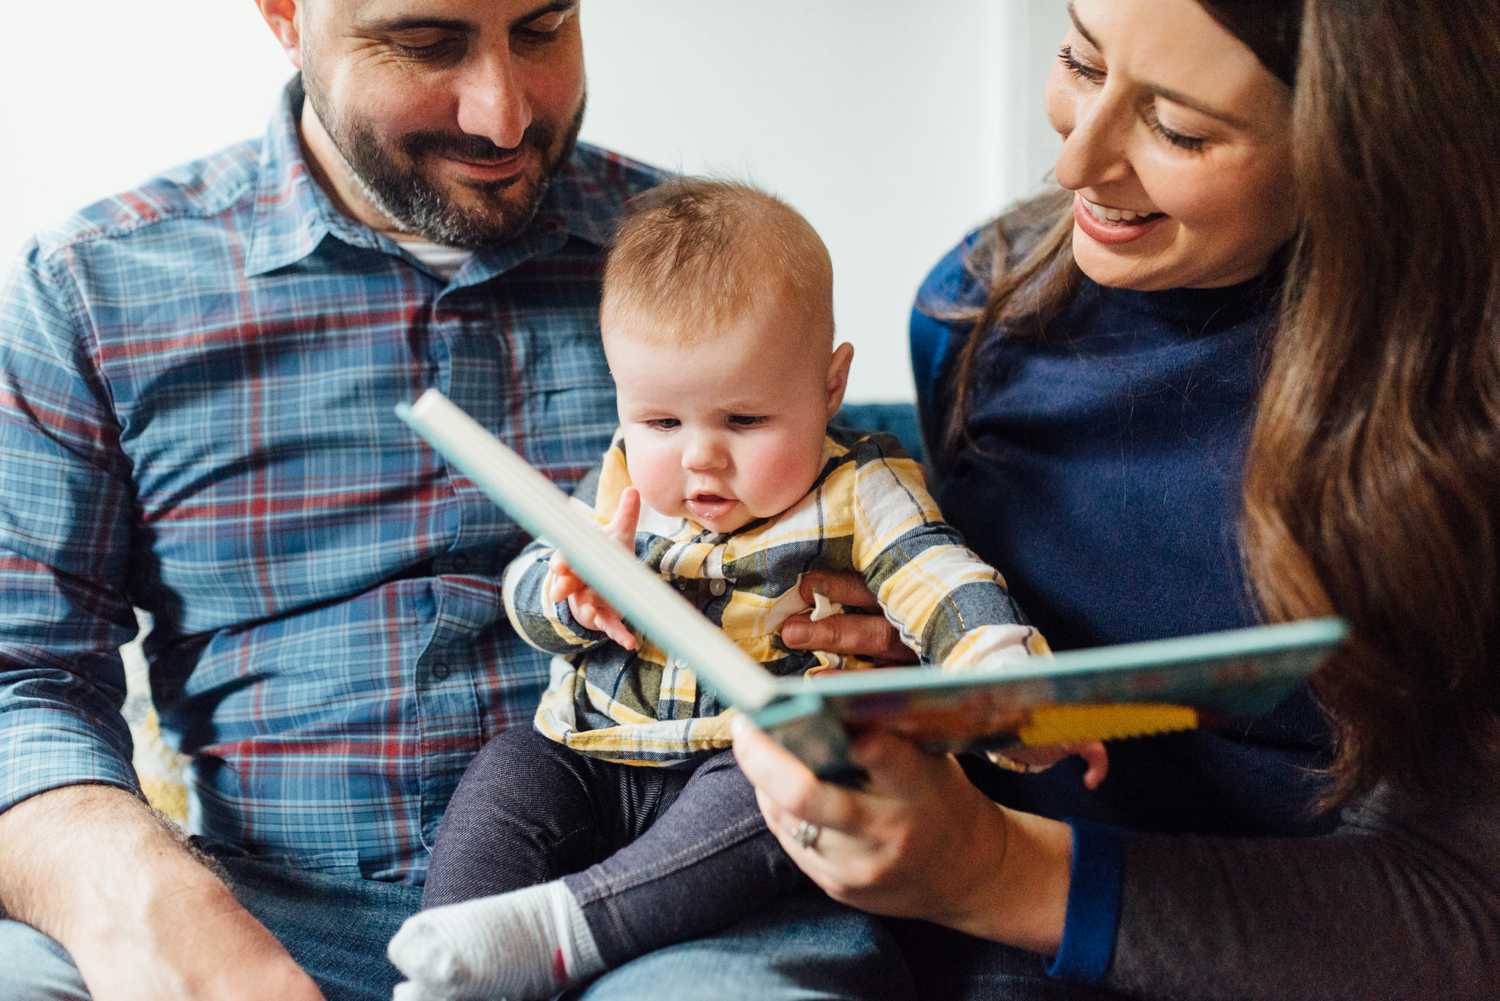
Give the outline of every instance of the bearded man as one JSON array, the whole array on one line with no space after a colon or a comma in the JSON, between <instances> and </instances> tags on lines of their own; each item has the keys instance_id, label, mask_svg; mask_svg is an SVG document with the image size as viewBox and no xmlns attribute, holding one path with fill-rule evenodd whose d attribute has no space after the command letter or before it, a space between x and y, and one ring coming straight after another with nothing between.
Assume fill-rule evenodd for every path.
<instances>
[{"instance_id":1,"label":"bearded man","mask_svg":"<svg viewBox=\"0 0 1500 1001\"><path fill-rule=\"evenodd\" d=\"M33 240L0 295L0 741L0 956L0 998L388 999L396 980L384 944L417 903L440 816L469 758L504 726L529 723L546 667L507 627L496 576L525 540L520 530L393 418L393 405L435 385L560 484L570 485L605 447L617 418L596 320L603 249L626 199L660 180L656 170L576 142L586 95L577 0L257 0L263 16L298 70L263 137L201 159L93 206ZM730 937L621 969L592 986L589 997L724 996L724 983L758 998L836 992L846 978L893 982L869 957L878 934L867 918L806 900ZM134 607L152 613L145 649L162 730L189 757L193 838L185 840L144 805L131 763L119 646L135 634Z\"/></svg>"}]
</instances>

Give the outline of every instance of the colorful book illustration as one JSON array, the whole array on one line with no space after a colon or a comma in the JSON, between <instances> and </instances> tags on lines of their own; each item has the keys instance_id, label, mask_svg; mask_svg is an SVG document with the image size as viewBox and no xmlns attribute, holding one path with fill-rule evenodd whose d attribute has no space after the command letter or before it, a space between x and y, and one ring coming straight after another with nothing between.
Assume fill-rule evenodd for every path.
<instances>
[{"instance_id":1,"label":"colorful book illustration","mask_svg":"<svg viewBox=\"0 0 1500 1001\"><path fill-rule=\"evenodd\" d=\"M822 776L849 777L845 754L850 734L872 726L899 732L933 748L1039 746L1093 739L1116 739L1209 725L1223 725L1265 714L1307 677L1346 635L1342 620L1328 618L1074 651L958 673L922 667L829 672L813 678L773 676L738 647L673 588L608 537L550 481L441 394L429 389L414 404L397 406L397 414L527 531L558 548L582 578L606 597L629 622L716 690L722 701L746 713Z\"/></svg>"}]
</instances>

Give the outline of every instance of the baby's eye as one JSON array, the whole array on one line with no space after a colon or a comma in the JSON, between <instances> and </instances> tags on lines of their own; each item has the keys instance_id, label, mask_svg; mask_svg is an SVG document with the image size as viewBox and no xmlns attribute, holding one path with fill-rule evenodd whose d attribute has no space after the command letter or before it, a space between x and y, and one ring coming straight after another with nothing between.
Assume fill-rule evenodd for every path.
<instances>
[{"instance_id":1,"label":"baby's eye","mask_svg":"<svg viewBox=\"0 0 1500 1001\"><path fill-rule=\"evenodd\" d=\"M680 420L673 418L657 418L655 419L649 419L643 422L648 427L654 430L663 431L667 431L674 430L680 426Z\"/></svg>"},{"instance_id":2,"label":"baby's eye","mask_svg":"<svg viewBox=\"0 0 1500 1001\"><path fill-rule=\"evenodd\" d=\"M731 415L728 422L733 426L742 428L759 426L767 421L766 417L762 415Z\"/></svg>"}]
</instances>

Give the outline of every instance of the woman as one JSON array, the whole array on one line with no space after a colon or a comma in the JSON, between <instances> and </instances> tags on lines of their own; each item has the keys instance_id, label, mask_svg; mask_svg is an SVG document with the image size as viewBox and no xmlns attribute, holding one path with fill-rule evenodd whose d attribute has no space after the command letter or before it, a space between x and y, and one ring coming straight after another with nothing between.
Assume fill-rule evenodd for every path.
<instances>
[{"instance_id":1,"label":"woman","mask_svg":"<svg viewBox=\"0 0 1500 1001\"><path fill-rule=\"evenodd\" d=\"M982 555L1008 567L1012 586L1058 647L1234 624L1256 613L1237 599L1241 569L1212 527L1242 530L1244 575L1269 620L1339 613L1357 638L1319 673L1313 688L1331 726L1331 756L1315 784L1288 781L1317 761L1317 730L1294 703L1249 734L1118 745L1100 797L1021 779L999 788L1005 807L980 796L953 760L925 756L892 737L867 737L857 754L873 778L862 793L821 785L763 735L744 728L735 747L769 823L796 862L834 897L879 913L920 918L973 937L919 933L942 960L971 964L946 978L952 993L1060 996L1024 955L1053 956L1050 975L1137 997L1470 997L1490 995L1500 969L1500 744L1500 152L1500 32L1489 1L1227 2L1220 0L1075 0L1074 23L1049 84L1048 113L1065 140L1055 173L1068 202L1010 216L963 253L991 264L977 303L950 261L926 291L949 293L947 310L923 302L924 316L976 307L946 345L922 317L913 324L917 354L930 433L940 436L945 507ZM1049 819L1082 812L1110 823ZM939 961L917 979L943 981Z\"/></svg>"}]
</instances>

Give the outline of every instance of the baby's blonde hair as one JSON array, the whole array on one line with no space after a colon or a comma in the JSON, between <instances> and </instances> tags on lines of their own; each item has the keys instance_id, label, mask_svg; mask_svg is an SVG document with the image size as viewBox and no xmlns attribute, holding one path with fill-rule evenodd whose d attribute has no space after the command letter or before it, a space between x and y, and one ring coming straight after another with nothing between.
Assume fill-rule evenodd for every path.
<instances>
[{"instance_id":1,"label":"baby's blonde hair","mask_svg":"<svg viewBox=\"0 0 1500 1001\"><path fill-rule=\"evenodd\" d=\"M660 335L690 343L712 335L714 327L742 316L754 305L783 297L801 309L821 314L813 329L826 330L829 345L833 336L832 269L827 247L805 218L778 197L738 181L688 177L671 180L632 199L620 224L606 262L603 285L603 311L650 317Z\"/></svg>"}]
</instances>

